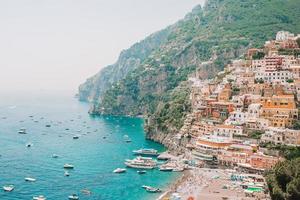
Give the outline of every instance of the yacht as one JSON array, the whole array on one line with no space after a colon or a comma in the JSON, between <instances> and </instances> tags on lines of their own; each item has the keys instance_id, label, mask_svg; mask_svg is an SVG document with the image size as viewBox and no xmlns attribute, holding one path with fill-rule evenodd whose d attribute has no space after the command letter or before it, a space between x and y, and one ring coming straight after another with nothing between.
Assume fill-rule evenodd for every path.
<instances>
[{"instance_id":1,"label":"yacht","mask_svg":"<svg viewBox=\"0 0 300 200\"><path fill-rule=\"evenodd\" d=\"M36 180L36 179L29 177L27 177L26 176L25 181L30 182L35 182Z\"/></svg>"},{"instance_id":2,"label":"yacht","mask_svg":"<svg viewBox=\"0 0 300 200\"><path fill-rule=\"evenodd\" d=\"M122 173L126 172L126 169L120 168L118 168L114 170L113 173Z\"/></svg>"},{"instance_id":3,"label":"yacht","mask_svg":"<svg viewBox=\"0 0 300 200\"><path fill-rule=\"evenodd\" d=\"M7 186L3 186L3 190L7 192L10 192L14 190L14 186L12 185L5 185Z\"/></svg>"},{"instance_id":4,"label":"yacht","mask_svg":"<svg viewBox=\"0 0 300 200\"><path fill-rule=\"evenodd\" d=\"M64 167L66 169L73 169L75 167L73 165L69 164L65 164Z\"/></svg>"},{"instance_id":5,"label":"yacht","mask_svg":"<svg viewBox=\"0 0 300 200\"><path fill-rule=\"evenodd\" d=\"M151 158L140 157L140 156L132 160L127 159L125 162L125 165L128 167L140 169L153 169L156 165L156 161L155 161Z\"/></svg>"},{"instance_id":6,"label":"yacht","mask_svg":"<svg viewBox=\"0 0 300 200\"><path fill-rule=\"evenodd\" d=\"M27 134L26 129L25 128L21 128L18 132L20 134Z\"/></svg>"},{"instance_id":7,"label":"yacht","mask_svg":"<svg viewBox=\"0 0 300 200\"><path fill-rule=\"evenodd\" d=\"M46 200L46 196L45 198L43 195L39 195L41 196L33 197L33 200Z\"/></svg>"},{"instance_id":8,"label":"yacht","mask_svg":"<svg viewBox=\"0 0 300 200\"><path fill-rule=\"evenodd\" d=\"M139 150L135 150L132 152L136 155L147 156L157 156L159 155L157 150L153 149L140 149Z\"/></svg>"},{"instance_id":9,"label":"yacht","mask_svg":"<svg viewBox=\"0 0 300 200\"><path fill-rule=\"evenodd\" d=\"M67 197L69 198L67 199L72 200L79 200L79 199L78 195L74 194L71 195Z\"/></svg>"}]
</instances>

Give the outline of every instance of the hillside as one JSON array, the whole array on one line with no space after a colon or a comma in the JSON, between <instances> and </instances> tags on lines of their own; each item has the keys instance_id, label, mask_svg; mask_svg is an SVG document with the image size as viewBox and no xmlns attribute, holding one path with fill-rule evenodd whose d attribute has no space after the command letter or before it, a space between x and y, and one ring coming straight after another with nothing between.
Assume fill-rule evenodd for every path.
<instances>
[{"instance_id":1,"label":"hillside","mask_svg":"<svg viewBox=\"0 0 300 200\"><path fill-rule=\"evenodd\" d=\"M242 56L245 50L250 47L260 47L267 40L273 37L277 31L284 30L295 32L300 32L300 5L298 0L208 0L203 8L198 6L182 20L160 32L154 34L122 53L116 64L106 67L79 87L80 100L87 100L93 102L91 113L96 114L133 115L144 115L146 122L146 130L152 139L161 140L154 136L156 132L174 133L181 127L185 116L190 111L189 98L189 89L186 82L188 76L197 70L202 78L213 77L230 60ZM205 61L210 61L209 65L201 65Z\"/></svg>"}]
</instances>

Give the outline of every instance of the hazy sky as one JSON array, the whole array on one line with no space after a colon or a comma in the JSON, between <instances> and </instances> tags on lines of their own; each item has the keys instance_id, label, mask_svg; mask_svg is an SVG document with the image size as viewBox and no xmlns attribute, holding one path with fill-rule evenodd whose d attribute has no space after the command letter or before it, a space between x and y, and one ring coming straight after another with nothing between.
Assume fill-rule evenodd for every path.
<instances>
[{"instance_id":1,"label":"hazy sky","mask_svg":"<svg viewBox=\"0 0 300 200\"><path fill-rule=\"evenodd\" d=\"M49 89L76 90L79 84L87 78L100 70L100 68L115 62L121 50L129 47L134 43L142 39L148 35L169 25L180 19L196 5L201 3L205 0L0 0L0 92L6 90Z\"/></svg>"}]
</instances>

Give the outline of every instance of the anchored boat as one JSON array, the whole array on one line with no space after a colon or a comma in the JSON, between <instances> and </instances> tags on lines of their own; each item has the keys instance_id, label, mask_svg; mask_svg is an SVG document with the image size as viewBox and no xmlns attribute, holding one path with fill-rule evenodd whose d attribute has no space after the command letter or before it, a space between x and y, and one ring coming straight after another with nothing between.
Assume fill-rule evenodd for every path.
<instances>
[{"instance_id":1,"label":"anchored boat","mask_svg":"<svg viewBox=\"0 0 300 200\"><path fill-rule=\"evenodd\" d=\"M136 155L147 156L158 156L159 154L157 150L153 149L140 149L139 150L135 150L132 152Z\"/></svg>"},{"instance_id":2,"label":"anchored boat","mask_svg":"<svg viewBox=\"0 0 300 200\"><path fill-rule=\"evenodd\" d=\"M140 156L132 160L127 159L125 162L125 165L128 167L140 169L154 169L152 168L156 167L156 161L151 158L141 157Z\"/></svg>"}]
</instances>

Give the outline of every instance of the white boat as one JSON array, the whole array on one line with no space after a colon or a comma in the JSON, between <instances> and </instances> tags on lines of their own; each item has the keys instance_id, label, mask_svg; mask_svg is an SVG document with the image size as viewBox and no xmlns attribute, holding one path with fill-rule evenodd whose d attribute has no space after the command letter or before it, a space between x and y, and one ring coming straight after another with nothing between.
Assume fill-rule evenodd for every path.
<instances>
[{"instance_id":1,"label":"white boat","mask_svg":"<svg viewBox=\"0 0 300 200\"><path fill-rule=\"evenodd\" d=\"M67 171L65 171L64 176L68 176L66 177L70 176L69 172Z\"/></svg>"},{"instance_id":2,"label":"white boat","mask_svg":"<svg viewBox=\"0 0 300 200\"><path fill-rule=\"evenodd\" d=\"M137 173L140 174L145 174L147 172L144 170L138 170Z\"/></svg>"},{"instance_id":3,"label":"white boat","mask_svg":"<svg viewBox=\"0 0 300 200\"><path fill-rule=\"evenodd\" d=\"M45 198L43 195L39 195L41 196L33 197L33 200L46 200L46 196Z\"/></svg>"},{"instance_id":4,"label":"white boat","mask_svg":"<svg viewBox=\"0 0 300 200\"><path fill-rule=\"evenodd\" d=\"M173 172L180 172L184 171L184 168L182 167L177 167L173 169Z\"/></svg>"},{"instance_id":5,"label":"white boat","mask_svg":"<svg viewBox=\"0 0 300 200\"><path fill-rule=\"evenodd\" d=\"M128 143L132 142L132 141L128 135L124 135L123 137L125 142Z\"/></svg>"},{"instance_id":6,"label":"white boat","mask_svg":"<svg viewBox=\"0 0 300 200\"><path fill-rule=\"evenodd\" d=\"M74 167L74 165L69 164L65 164L64 167L66 169L73 169Z\"/></svg>"},{"instance_id":7,"label":"white boat","mask_svg":"<svg viewBox=\"0 0 300 200\"><path fill-rule=\"evenodd\" d=\"M152 168L156 167L156 160L155 162L152 158L140 157L140 156L132 160L127 159L125 162L125 165L128 167L140 169L154 169Z\"/></svg>"},{"instance_id":8,"label":"white boat","mask_svg":"<svg viewBox=\"0 0 300 200\"><path fill-rule=\"evenodd\" d=\"M135 150L132 152L136 155L149 156L157 156L159 155L157 150L153 149L138 149L140 150Z\"/></svg>"},{"instance_id":9,"label":"white boat","mask_svg":"<svg viewBox=\"0 0 300 200\"><path fill-rule=\"evenodd\" d=\"M161 171L172 171L175 169L173 167L164 165L162 166L160 166L159 169Z\"/></svg>"},{"instance_id":10,"label":"white boat","mask_svg":"<svg viewBox=\"0 0 300 200\"><path fill-rule=\"evenodd\" d=\"M118 168L114 170L113 173L122 173L126 172L126 169L122 168Z\"/></svg>"},{"instance_id":11,"label":"white boat","mask_svg":"<svg viewBox=\"0 0 300 200\"><path fill-rule=\"evenodd\" d=\"M155 188L150 186L143 185L142 188L143 188L148 192L155 193L162 192L159 188Z\"/></svg>"},{"instance_id":12,"label":"white boat","mask_svg":"<svg viewBox=\"0 0 300 200\"><path fill-rule=\"evenodd\" d=\"M36 180L36 179L29 177L27 177L26 176L25 181L30 182L35 182Z\"/></svg>"},{"instance_id":13,"label":"white boat","mask_svg":"<svg viewBox=\"0 0 300 200\"><path fill-rule=\"evenodd\" d=\"M3 190L7 192L10 192L14 190L14 186L12 185L5 185L7 186L3 186Z\"/></svg>"},{"instance_id":14,"label":"white boat","mask_svg":"<svg viewBox=\"0 0 300 200\"><path fill-rule=\"evenodd\" d=\"M20 134L27 134L26 129L25 128L21 128L18 132Z\"/></svg>"},{"instance_id":15,"label":"white boat","mask_svg":"<svg viewBox=\"0 0 300 200\"><path fill-rule=\"evenodd\" d=\"M79 200L79 199L78 195L74 194L71 195L67 197L69 198L67 199L72 200Z\"/></svg>"},{"instance_id":16,"label":"white boat","mask_svg":"<svg viewBox=\"0 0 300 200\"><path fill-rule=\"evenodd\" d=\"M52 158L58 158L60 156L56 154L54 154L53 153Z\"/></svg>"}]
</instances>

